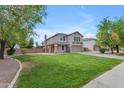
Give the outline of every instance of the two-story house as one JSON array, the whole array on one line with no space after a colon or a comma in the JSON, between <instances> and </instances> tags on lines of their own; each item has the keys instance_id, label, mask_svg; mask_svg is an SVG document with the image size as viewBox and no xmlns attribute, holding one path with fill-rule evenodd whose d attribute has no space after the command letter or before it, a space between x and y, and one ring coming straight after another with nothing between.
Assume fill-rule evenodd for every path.
<instances>
[{"instance_id":1,"label":"two-story house","mask_svg":"<svg viewBox=\"0 0 124 93\"><path fill-rule=\"evenodd\" d=\"M83 40L83 36L78 32L75 32L70 34L58 33L56 34L51 37L47 38L46 37L45 35L45 40L43 44L45 49L45 52L52 53L56 53L71 52L82 52L83 50L83 43L82 45Z\"/></svg>"}]
</instances>

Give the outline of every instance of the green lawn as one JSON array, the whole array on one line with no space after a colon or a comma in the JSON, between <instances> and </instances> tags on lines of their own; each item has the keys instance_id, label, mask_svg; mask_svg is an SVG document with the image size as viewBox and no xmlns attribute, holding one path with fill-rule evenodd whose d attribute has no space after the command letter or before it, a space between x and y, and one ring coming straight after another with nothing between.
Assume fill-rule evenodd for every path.
<instances>
[{"instance_id":1,"label":"green lawn","mask_svg":"<svg viewBox=\"0 0 124 93\"><path fill-rule=\"evenodd\" d=\"M26 55L18 56L14 57L23 62L32 62L34 66L35 67L33 67L29 69L23 69L23 70L16 85L18 87L22 87L27 88L25 87L32 88L32 87L39 88L37 87L46 88L57 88L65 87L63 88L74 87L80 87L84 85L93 79L104 73L104 72L109 70L111 69L118 64L119 64L123 61L122 60L109 58L105 58L92 56L87 55L75 54L64 54L60 55L40 55L32 56Z\"/></svg>"}]
</instances>

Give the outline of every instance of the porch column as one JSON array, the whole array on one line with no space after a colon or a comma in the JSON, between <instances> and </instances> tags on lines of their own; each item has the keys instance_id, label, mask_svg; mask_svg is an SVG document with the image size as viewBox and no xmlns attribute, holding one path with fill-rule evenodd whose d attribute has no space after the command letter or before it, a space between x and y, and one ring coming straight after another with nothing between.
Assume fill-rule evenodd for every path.
<instances>
[{"instance_id":1,"label":"porch column","mask_svg":"<svg viewBox=\"0 0 124 93\"><path fill-rule=\"evenodd\" d=\"M72 51L72 45L69 45L70 51L71 53Z\"/></svg>"},{"instance_id":2,"label":"porch column","mask_svg":"<svg viewBox=\"0 0 124 93\"><path fill-rule=\"evenodd\" d=\"M56 43L54 46L54 53L57 53L58 51L58 45Z\"/></svg>"}]
</instances>

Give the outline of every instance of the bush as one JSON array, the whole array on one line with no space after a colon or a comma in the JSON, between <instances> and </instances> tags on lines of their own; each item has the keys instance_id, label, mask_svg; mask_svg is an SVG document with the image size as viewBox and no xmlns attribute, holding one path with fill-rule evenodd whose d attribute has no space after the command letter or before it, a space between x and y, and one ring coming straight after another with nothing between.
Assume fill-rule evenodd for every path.
<instances>
[{"instance_id":1,"label":"bush","mask_svg":"<svg viewBox=\"0 0 124 93\"><path fill-rule=\"evenodd\" d=\"M99 49L100 53L105 53L106 49L105 48L101 48Z\"/></svg>"},{"instance_id":2,"label":"bush","mask_svg":"<svg viewBox=\"0 0 124 93\"><path fill-rule=\"evenodd\" d=\"M16 50L14 49L12 50L7 50L7 55L13 55L14 54Z\"/></svg>"},{"instance_id":3,"label":"bush","mask_svg":"<svg viewBox=\"0 0 124 93\"><path fill-rule=\"evenodd\" d=\"M21 48L21 53L24 54L28 51L27 50L26 48Z\"/></svg>"}]
</instances>

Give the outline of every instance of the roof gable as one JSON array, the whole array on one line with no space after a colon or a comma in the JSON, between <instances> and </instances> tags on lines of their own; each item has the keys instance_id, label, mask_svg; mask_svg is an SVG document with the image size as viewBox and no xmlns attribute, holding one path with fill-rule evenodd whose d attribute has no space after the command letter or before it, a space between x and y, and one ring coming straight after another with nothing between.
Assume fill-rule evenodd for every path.
<instances>
[{"instance_id":1,"label":"roof gable","mask_svg":"<svg viewBox=\"0 0 124 93\"><path fill-rule=\"evenodd\" d=\"M48 40L58 35L67 35L63 33L58 33L46 39L47 40Z\"/></svg>"},{"instance_id":2,"label":"roof gable","mask_svg":"<svg viewBox=\"0 0 124 93\"><path fill-rule=\"evenodd\" d=\"M47 40L48 40L58 35L64 35L69 36L73 34L76 34L77 33L83 37L83 35L77 31L70 34L60 33L58 33L46 39Z\"/></svg>"},{"instance_id":3,"label":"roof gable","mask_svg":"<svg viewBox=\"0 0 124 93\"><path fill-rule=\"evenodd\" d=\"M76 34L77 33L83 37L83 36L80 32L76 31L77 32L74 32L68 35L69 36L73 34Z\"/></svg>"}]
</instances>

